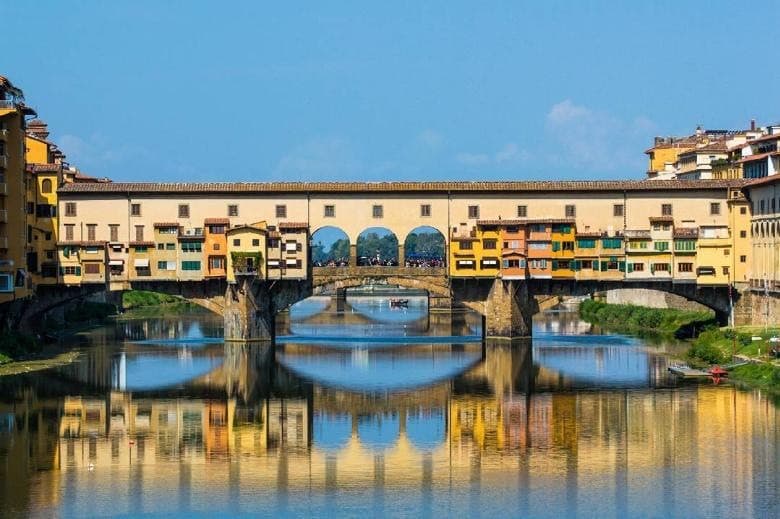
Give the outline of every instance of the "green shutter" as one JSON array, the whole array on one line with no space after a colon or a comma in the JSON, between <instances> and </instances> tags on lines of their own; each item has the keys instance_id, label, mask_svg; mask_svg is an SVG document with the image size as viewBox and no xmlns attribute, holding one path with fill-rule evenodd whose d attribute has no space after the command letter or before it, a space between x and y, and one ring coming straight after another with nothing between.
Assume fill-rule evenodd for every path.
<instances>
[{"instance_id":1,"label":"green shutter","mask_svg":"<svg viewBox=\"0 0 780 519\"><path fill-rule=\"evenodd\" d=\"M59 268L59 272L60 276L64 276L65 275L65 271L64 267L60 266Z\"/></svg>"},{"instance_id":2,"label":"green shutter","mask_svg":"<svg viewBox=\"0 0 780 519\"><path fill-rule=\"evenodd\" d=\"M559 241L553 241L552 244L552 251L555 252L559 251L561 247L561 245Z\"/></svg>"},{"instance_id":3,"label":"green shutter","mask_svg":"<svg viewBox=\"0 0 780 519\"><path fill-rule=\"evenodd\" d=\"M602 261L601 264L601 271L603 272L607 271L608 264L606 261Z\"/></svg>"},{"instance_id":4,"label":"green shutter","mask_svg":"<svg viewBox=\"0 0 780 519\"><path fill-rule=\"evenodd\" d=\"M578 260L574 260L572 263L572 270L577 271L581 270L580 269L580 261Z\"/></svg>"},{"instance_id":5,"label":"green shutter","mask_svg":"<svg viewBox=\"0 0 780 519\"><path fill-rule=\"evenodd\" d=\"M633 272L633 263L628 263L627 266L627 270L629 273Z\"/></svg>"},{"instance_id":6,"label":"green shutter","mask_svg":"<svg viewBox=\"0 0 780 519\"><path fill-rule=\"evenodd\" d=\"M80 276L81 276L81 266L77 266L76 268L75 266L75 275Z\"/></svg>"},{"instance_id":7,"label":"green shutter","mask_svg":"<svg viewBox=\"0 0 780 519\"><path fill-rule=\"evenodd\" d=\"M558 268L558 261L556 260L552 260L552 270L557 270Z\"/></svg>"},{"instance_id":8,"label":"green shutter","mask_svg":"<svg viewBox=\"0 0 780 519\"><path fill-rule=\"evenodd\" d=\"M621 272L625 272L626 270L626 263L625 261L621 261L618 265L619 265L619 269Z\"/></svg>"},{"instance_id":9,"label":"green shutter","mask_svg":"<svg viewBox=\"0 0 780 519\"><path fill-rule=\"evenodd\" d=\"M596 271L599 270L599 260L594 260L593 263L592 270Z\"/></svg>"}]
</instances>

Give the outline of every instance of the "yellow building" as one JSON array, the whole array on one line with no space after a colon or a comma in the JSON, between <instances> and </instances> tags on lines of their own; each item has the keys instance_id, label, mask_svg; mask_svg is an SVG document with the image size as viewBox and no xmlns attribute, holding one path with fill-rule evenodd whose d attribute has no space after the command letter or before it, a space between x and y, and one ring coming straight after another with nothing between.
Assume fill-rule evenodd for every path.
<instances>
[{"instance_id":1,"label":"yellow building","mask_svg":"<svg viewBox=\"0 0 780 519\"><path fill-rule=\"evenodd\" d=\"M33 285L56 284L58 268L57 261L58 223L57 212L57 191L61 178L62 164L55 146L47 140L49 133L46 123L38 119L28 122L25 140L27 169L26 185L27 207L27 268L32 278Z\"/></svg>"},{"instance_id":2,"label":"yellow building","mask_svg":"<svg viewBox=\"0 0 780 519\"><path fill-rule=\"evenodd\" d=\"M751 266L752 246L750 233L751 225L750 203L738 188L732 188L727 204L729 215L729 226L732 242L732 251L731 282L740 288L749 286L751 275Z\"/></svg>"},{"instance_id":3,"label":"yellow building","mask_svg":"<svg viewBox=\"0 0 780 519\"><path fill-rule=\"evenodd\" d=\"M0 76L0 303L30 296L32 283L28 276L26 268L26 252L27 230L26 215L25 158L23 153L25 137L25 115L34 115L34 111L24 105L23 92L4 77Z\"/></svg>"},{"instance_id":4,"label":"yellow building","mask_svg":"<svg viewBox=\"0 0 780 519\"><path fill-rule=\"evenodd\" d=\"M709 225L700 227L699 236L697 245L698 249L696 258L697 262L697 285L724 285L732 282L731 270L732 260L732 239L727 225Z\"/></svg>"},{"instance_id":5,"label":"yellow building","mask_svg":"<svg viewBox=\"0 0 780 519\"><path fill-rule=\"evenodd\" d=\"M675 228L673 234L673 274L675 282L691 282L695 283L697 279L697 244L699 232L699 228Z\"/></svg>"},{"instance_id":6,"label":"yellow building","mask_svg":"<svg viewBox=\"0 0 780 519\"><path fill-rule=\"evenodd\" d=\"M267 279L266 270L266 243L267 227L265 221L249 225L239 225L226 231L228 253L227 258L227 281L234 284L237 276L253 276L263 279Z\"/></svg>"},{"instance_id":7,"label":"yellow building","mask_svg":"<svg viewBox=\"0 0 780 519\"><path fill-rule=\"evenodd\" d=\"M501 263L501 252L500 245L501 235L500 226L491 221L480 221L470 228L465 225L454 229L451 235L451 240L449 268L451 277L477 277L494 278L499 275Z\"/></svg>"},{"instance_id":8,"label":"yellow building","mask_svg":"<svg viewBox=\"0 0 780 519\"><path fill-rule=\"evenodd\" d=\"M575 238L575 231L574 220L570 223L553 223L551 231L552 271L552 277L557 278L570 279L574 278Z\"/></svg>"}]
</instances>

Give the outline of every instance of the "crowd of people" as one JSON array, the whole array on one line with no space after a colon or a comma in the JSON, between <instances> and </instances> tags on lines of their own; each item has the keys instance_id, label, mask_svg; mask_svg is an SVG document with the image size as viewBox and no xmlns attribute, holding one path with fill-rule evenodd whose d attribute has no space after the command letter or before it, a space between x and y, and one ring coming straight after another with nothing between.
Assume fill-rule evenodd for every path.
<instances>
[{"instance_id":1,"label":"crowd of people","mask_svg":"<svg viewBox=\"0 0 780 519\"><path fill-rule=\"evenodd\" d=\"M418 257L405 260L404 266L410 268L441 268L445 267L444 259L440 257L436 258L423 258ZM358 266L399 266L398 261L394 258L384 258L378 256L374 257L362 257L358 258ZM314 261L314 267L345 267L349 266L349 258L343 257L339 258L331 258L326 261Z\"/></svg>"}]
</instances>

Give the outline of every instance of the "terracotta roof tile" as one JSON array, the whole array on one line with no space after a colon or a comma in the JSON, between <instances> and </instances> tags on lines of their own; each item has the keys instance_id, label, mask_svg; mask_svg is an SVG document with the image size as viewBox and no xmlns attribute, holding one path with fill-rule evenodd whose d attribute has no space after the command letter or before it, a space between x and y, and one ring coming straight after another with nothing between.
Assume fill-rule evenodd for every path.
<instances>
[{"instance_id":1,"label":"terracotta roof tile","mask_svg":"<svg viewBox=\"0 0 780 519\"><path fill-rule=\"evenodd\" d=\"M204 221L204 225L228 225L231 223L230 222L229 218L206 218Z\"/></svg>"},{"instance_id":2,"label":"terracotta roof tile","mask_svg":"<svg viewBox=\"0 0 780 519\"><path fill-rule=\"evenodd\" d=\"M105 241L63 241L61 242L57 242L57 246L71 246L92 247L104 247L107 242Z\"/></svg>"},{"instance_id":3,"label":"terracotta roof tile","mask_svg":"<svg viewBox=\"0 0 780 519\"><path fill-rule=\"evenodd\" d=\"M176 222L156 222L152 224L154 228L169 228L173 227L178 228L179 224Z\"/></svg>"},{"instance_id":4,"label":"terracotta roof tile","mask_svg":"<svg viewBox=\"0 0 780 519\"><path fill-rule=\"evenodd\" d=\"M674 232L673 234L674 238L697 238L699 234L698 228L675 228Z\"/></svg>"},{"instance_id":5,"label":"terracotta roof tile","mask_svg":"<svg viewBox=\"0 0 780 519\"><path fill-rule=\"evenodd\" d=\"M544 191L570 192L575 191L638 191L718 189L743 186L745 182L741 179L731 180L697 180L693 181L677 180L580 181L489 181L467 182L461 181L439 182L314 182L310 183L294 182L248 183L133 183L119 182L97 183L70 183L60 187L59 192L65 194L88 193L191 194L204 193L225 194L244 193L248 194L265 193L271 194L288 193L388 192L452 192L461 193L503 191L507 192Z\"/></svg>"},{"instance_id":6,"label":"terracotta roof tile","mask_svg":"<svg viewBox=\"0 0 780 519\"><path fill-rule=\"evenodd\" d=\"M304 222L280 222L278 225L279 229L308 229L309 225Z\"/></svg>"},{"instance_id":7,"label":"terracotta roof tile","mask_svg":"<svg viewBox=\"0 0 780 519\"><path fill-rule=\"evenodd\" d=\"M653 216L649 217L649 221L652 223L659 222L673 222L674 220L673 216L669 215L666 215L662 216Z\"/></svg>"},{"instance_id":8,"label":"terracotta roof tile","mask_svg":"<svg viewBox=\"0 0 780 519\"><path fill-rule=\"evenodd\" d=\"M767 157L780 155L780 151L776 151L774 152L770 152L758 154L749 155L744 157L737 161L737 163L743 163L750 162L763 159Z\"/></svg>"}]
</instances>

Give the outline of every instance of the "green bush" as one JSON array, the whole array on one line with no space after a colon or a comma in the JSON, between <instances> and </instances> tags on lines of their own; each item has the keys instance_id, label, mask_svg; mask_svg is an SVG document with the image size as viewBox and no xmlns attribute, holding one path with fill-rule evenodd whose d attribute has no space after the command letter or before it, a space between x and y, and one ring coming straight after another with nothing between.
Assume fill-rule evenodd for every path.
<instances>
[{"instance_id":1,"label":"green bush","mask_svg":"<svg viewBox=\"0 0 780 519\"><path fill-rule=\"evenodd\" d=\"M175 296L153 292L143 291L129 291L124 293L122 303L124 308L128 309L142 307L156 306L164 304L176 303L181 301L181 299Z\"/></svg>"},{"instance_id":2,"label":"green bush","mask_svg":"<svg viewBox=\"0 0 780 519\"><path fill-rule=\"evenodd\" d=\"M651 332L662 334L674 334L683 329L701 327L714 323L714 314L707 312L698 312L650 308L631 305L614 305L592 300L584 300L580 306L580 315L586 321L619 331L631 331Z\"/></svg>"},{"instance_id":3,"label":"green bush","mask_svg":"<svg viewBox=\"0 0 780 519\"><path fill-rule=\"evenodd\" d=\"M0 333L0 360L0 364L10 361L21 356L40 351L40 345L33 337L16 332L5 332Z\"/></svg>"},{"instance_id":4,"label":"green bush","mask_svg":"<svg viewBox=\"0 0 780 519\"><path fill-rule=\"evenodd\" d=\"M721 364L727 362L729 358L722 348L718 346L718 342L722 335L721 330L709 330L700 334L687 353L688 359L694 362L699 361L708 364Z\"/></svg>"}]
</instances>

